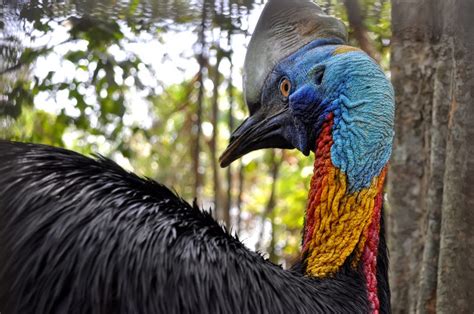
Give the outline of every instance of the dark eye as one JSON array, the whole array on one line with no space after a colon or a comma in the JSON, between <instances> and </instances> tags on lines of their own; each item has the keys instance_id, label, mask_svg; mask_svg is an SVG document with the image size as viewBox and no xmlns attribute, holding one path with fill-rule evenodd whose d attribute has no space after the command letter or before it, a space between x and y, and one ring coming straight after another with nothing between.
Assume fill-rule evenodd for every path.
<instances>
[{"instance_id":1,"label":"dark eye","mask_svg":"<svg viewBox=\"0 0 474 314\"><path fill-rule=\"evenodd\" d=\"M280 83L279 87L281 95L285 97L288 97L290 93L291 89L291 83L287 78L283 78L280 82Z\"/></svg>"},{"instance_id":2,"label":"dark eye","mask_svg":"<svg viewBox=\"0 0 474 314\"><path fill-rule=\"evenodd\" d=\"M325 68L326 67L322 66L317 68L314 70L315 83L318 85L321 85L322 81L324 76Z\"/></svg>"}]
</instances>

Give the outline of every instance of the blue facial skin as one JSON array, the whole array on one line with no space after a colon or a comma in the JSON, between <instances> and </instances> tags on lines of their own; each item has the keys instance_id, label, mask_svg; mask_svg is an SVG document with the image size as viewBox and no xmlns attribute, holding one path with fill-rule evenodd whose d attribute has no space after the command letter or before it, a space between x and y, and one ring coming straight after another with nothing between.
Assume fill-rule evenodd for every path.
<instances>
[{"instance_id":1,"label":"blue facial skin","mask_svg":"<svg viewBox=\"0 0 474 314\"><path fill-rule=\"evenodd\" d=\"M334 143L331 149L331 159L334 166L342 170L348 176L349 190L353 192L370 186L372 179L379 174L388 162L392 148L394 120L394 93L391 85L378 65L362 51L351 51L337 54L333 53L340 45L327 44L326 40L316 40L280 62L266 81L276 87L282 78L290 79L292 87L287 102L293 121L293 126L287 129L295 147L307 155L310 149L315 149L316 138L329 113L334 113L334 121L332 133Z\"/></svg>"}]
</instances>

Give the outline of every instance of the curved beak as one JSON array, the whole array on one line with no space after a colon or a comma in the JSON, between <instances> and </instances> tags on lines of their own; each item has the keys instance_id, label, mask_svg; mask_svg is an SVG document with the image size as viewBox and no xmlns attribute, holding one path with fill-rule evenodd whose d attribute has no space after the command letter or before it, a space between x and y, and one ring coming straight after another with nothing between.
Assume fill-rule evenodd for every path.
<instances>
[{"instance_id":1,"label":"curved beak","mask_svg":"<svg viewBox=\"0 0 474 314\"><path fill-rule=\"evenodd\" d=\"M287 135L289 130L294 129L294 123L290 113L289 106L275 110L268 110L261 109L253 115L248 118L232 133L229 145L219 159L221 167L225 167L240 157L252 151L265 148L280 148L291 149L296 147L290 141Z\"/></svg>"},{"instance_id":2,"label":"curved beak","mask_svg":"<svg viewBox=\"0 0 474 314\"><path fill-rule=\"evenodd\" d=\"M229 145L220 158L220 166L225 167L238 158L254 150L266 148L296 148L308 156L310 151L308 143L312 140L307 136L314 131L306 129L302 122L294 117L288 105L278 104L260 104L262 98L261 93L268 76L278 62L302 48L306 45L319 39L330 39L336 43L340 44L347 41L347 32L343 23L337 19L324 14L323 10L310 0L270 0L266 4L251 38L245 59L244 68L244 91L246 103L251 105L252 109L259 108L234 131L231 137Z\"/></svg>"}]
</instances>

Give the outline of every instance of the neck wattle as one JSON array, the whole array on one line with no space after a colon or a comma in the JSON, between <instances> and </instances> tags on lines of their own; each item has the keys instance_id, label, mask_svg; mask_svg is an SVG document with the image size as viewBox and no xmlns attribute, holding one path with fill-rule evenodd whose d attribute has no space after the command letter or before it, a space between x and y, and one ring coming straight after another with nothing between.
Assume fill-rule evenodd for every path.
<instances>
[{"instance_id":1,"label":"neck wattle","mask_svg":"<svg viewBox=\"0 0 474 314\"><path fill-rule=\"evenodd\" d=\"M367 283L368 298L375 313L379 310L376 273L383 186L386 171L385 167L380 174L372 179L370 186L356 191L350 190L346 174L334 166L331 160L331 147L333 143L332 133L333 125L333 114L330 114L324 124L317 140L315 153L314 174L312 178L306 213L303 240L303 254L305 261L307 275L322 278L333 275L347 262L355 269L361 266Z\"/></svg>"}]
</instances>

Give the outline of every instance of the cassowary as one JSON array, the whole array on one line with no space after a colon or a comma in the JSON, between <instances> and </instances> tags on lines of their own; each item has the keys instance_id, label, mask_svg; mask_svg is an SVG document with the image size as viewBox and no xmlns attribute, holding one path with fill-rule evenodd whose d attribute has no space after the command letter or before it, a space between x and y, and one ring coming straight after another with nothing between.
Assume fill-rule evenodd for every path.
<instances>
[{"instance_id":1,"label":"cassowary","mask_svg":"<svg viewBox=\"0 0 474 314\"><path fill-rule=\"evenodd\" d=\"M308 0L270 0L263 12L250 43L244 66L245 97L251 115L232 135L229 146L220 159L223 167L246 153L261 148L295 148L307 155L314 150L315 160L305 217L300 261L289 270L285 270L246 248L239 240L228 233L207 213L187 203L162 185L127 172L106 158L92 159L67 150L45 146L4 141L0 142L0 313L7 313L367 313L390 312L387 272L387 253L382 215L383 185L393 138L394 100L392 88L379 66L362 51L346 45L346 30L341 22L322 13L320 8Z\"/></svg>"}]
</instances>

